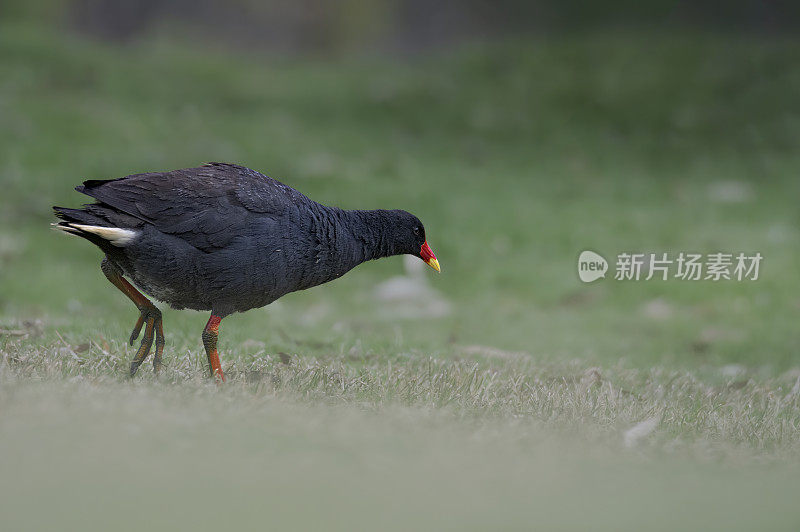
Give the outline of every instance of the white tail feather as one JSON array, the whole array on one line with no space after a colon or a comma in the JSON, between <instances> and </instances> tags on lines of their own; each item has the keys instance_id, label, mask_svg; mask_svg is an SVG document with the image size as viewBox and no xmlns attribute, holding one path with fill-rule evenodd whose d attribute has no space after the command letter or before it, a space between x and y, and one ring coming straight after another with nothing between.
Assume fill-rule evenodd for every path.
<instances>
[{"instance_id":1,"label":"white tail feather","mask_svg":"<svg viewBox=\"0 0 800 532\"><path fill-rule=\"evenodd\" d=\"M106 240L113 245L119 247L125 246L132 242L139 234L137 231L119 228L88 225L73 223L66 225L61 225L57 227L68 233L77 234L81 231L94 234Z\"/></svg>"},{"instance_id":2,"label":"white tail feather","mask_svg":"<svg viewBox=\"0 0 800 532\"><path fill-rule=\"evenodd\" d=\"M65 225L61 225L57 223L51 223L51 228L54 230L62 231L62 232L75 235L79 234L79 231L70 227Z\"/></svg>"}]
</instances>

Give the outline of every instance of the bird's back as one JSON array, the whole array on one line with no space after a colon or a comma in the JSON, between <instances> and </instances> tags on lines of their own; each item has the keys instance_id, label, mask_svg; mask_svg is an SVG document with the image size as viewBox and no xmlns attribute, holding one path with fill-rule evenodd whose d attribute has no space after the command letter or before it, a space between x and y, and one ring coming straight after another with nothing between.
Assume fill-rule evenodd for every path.
<instances>
[{"instance_id":1,"label":"bird's back","mask_svg":"<svg viewBox=\"0 0 800 532\"><path fill-rule=\"evenodd\" d=\"M280 217L293 207L305 207L314 202L298 191L274 179L242 166L223 163L210 163L201 167L162 172L136 174L113 180L90 180L75 189L94 198L103 204L153 226L163 233L179 237L201 251L212 252L227 246L243 229L253 216Z\"/></svg>"}]
</instances>

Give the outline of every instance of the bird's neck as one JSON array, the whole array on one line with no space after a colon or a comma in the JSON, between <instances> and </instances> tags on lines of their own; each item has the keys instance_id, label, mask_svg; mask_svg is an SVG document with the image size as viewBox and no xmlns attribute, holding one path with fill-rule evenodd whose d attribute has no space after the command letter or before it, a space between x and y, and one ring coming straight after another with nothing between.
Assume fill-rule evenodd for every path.
<instances>
[{"instance_id":1,"label":"bird's neck","mask_svg":"<svg viewBox=\"0 0 800 532\"><path fill-rule=\"evenodd\" d=\"M353 210L345 212L349 220L348 225L352 232L360 262L387 257L399 254L394 245L395 241L394 234L394 225L389 211L383 210Z\"/></svg>"},{"instance_id":2,"label":"bird's neck","mask_svg":"<svg viewBox=\"0 0 800 532\"><path fill-rule=\"evenodd\" d=\"M391 218L386 211L345 210L316 204L311 210L311 231L314 236L313 243L307 247L309 265L299 272L298 289L314 286L336 279L363 262L396 254L393 243Z\"/></svg>"}]
</instances>

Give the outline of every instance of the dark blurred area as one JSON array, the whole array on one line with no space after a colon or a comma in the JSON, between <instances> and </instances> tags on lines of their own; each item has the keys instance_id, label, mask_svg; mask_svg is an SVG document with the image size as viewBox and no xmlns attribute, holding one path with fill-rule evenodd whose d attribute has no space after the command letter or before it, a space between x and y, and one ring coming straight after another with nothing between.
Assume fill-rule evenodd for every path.
<instances>
[{"instance_id":1,"label":"dark blurred area","mask_svg":"<svg viewBox=\"0 0 800 532\"><path fill-rule=\"evenodd\" d=\"M265 2L253 0L142 0L128 2L101 0L44 0L40 1L4 0L1 13L4 19L47 21L54 27L70 30L102 40L130 42L157 36L228 44L232 46L285 53L305 53L388 52L408 54L475 41L486 41L524 36L613 29L642 31L697 30L759 34L793 34L800 26L800 3L756 0L635 1L551 0L526 1L514 0L442 0L435 2L420 0L280 0Z\"/></svg>"}]
</instances>

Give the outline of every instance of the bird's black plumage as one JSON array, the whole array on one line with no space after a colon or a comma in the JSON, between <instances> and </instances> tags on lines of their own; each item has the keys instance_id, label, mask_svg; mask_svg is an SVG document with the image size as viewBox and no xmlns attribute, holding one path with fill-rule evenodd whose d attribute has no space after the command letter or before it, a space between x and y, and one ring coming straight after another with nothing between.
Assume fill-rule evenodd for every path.
<instances>
[{"instance_id":1,"label":"bird's black plumage","mask_svg":"<svg viewBox=\"0 0 800 532\"><path fill-rule=\"evenodd\" d=\"M100 247L115 271L130 278L141 290L177 309L211 310L217 318L266 305L287 293L315 286L339 277L364 261L400 254L419 254L425 243L424 227L417 217L402 210L345 210L317 203L291 187L251 169L232 164L210 163L201 167L133 175L113 180L88 180L75 189L97 200L78 209L54 207L61 229L83 237Z\"/></svg>"},{"instance_id":2,"label":"bird's black plumage","mask_svg":"<svg viewBox=\"0 0 800 532\"><path fill-rule=\"evenodd\" d=\"M425 239L422 223L410 213L398 210L348 211L315 202L293 188L253 170L233 164L211 163L202 167L133 175L113 180L89 180L75 189L99 201L79 210L55 207L56 214L65 221L135 230L138 234L129 245L118 247L98 237L91 238L135 284L155 298L179 309L212 310L218 317L263 306L290 292L315 286L337 278L364 261L404 253L417 254Z\"/></svg>"}]
</instances>

